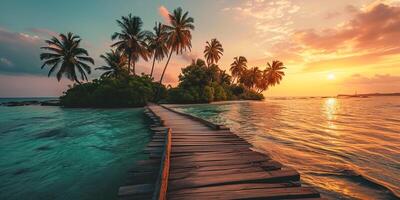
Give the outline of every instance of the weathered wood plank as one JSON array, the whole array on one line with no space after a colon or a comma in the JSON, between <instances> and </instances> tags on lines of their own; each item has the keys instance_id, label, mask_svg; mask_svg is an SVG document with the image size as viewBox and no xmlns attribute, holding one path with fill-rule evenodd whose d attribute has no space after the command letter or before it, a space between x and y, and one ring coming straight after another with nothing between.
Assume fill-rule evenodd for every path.
<instances>
[{"instance_id":1,"label":"weathered wood plank","mask_svg":"<svg viewBox=\"0 0 400 200\"><path fill-rule=\"evenodd\" d=\"M154 185L152 184L141 184L139 185L135 185L123 186L119 188L118 192L118 196L129 196L137 194L147 194L152 193L154 189Z\"/></svg>"},{"instance_id":2,"label":"weathered wood plank","mask_svg":"<svg viewBox=\"0 0 400 200\"><path fill-rule=\"evenodd\" d=\"M225 191L219 192L220 191L215 192L201 193L188 194L174 195L168 195L168 199L174 200L185 199L207 200L214 199L282 199L289 198L287 199L300 198L316 198L320 197L319 193L315 189L306 187L290 187L286 188L265 188L246 190L236 190L228 192L223 192Z\"/></svg>"},{"instance_id":3,"label":"weathered wood plank","mask_svg":"<svg viewBox=\"0 0 400 200\"><path fill-rule=\"evenodd\" d=\"M186 168L174 169L171 173L171 174L188 172L213 171L221 171L233 169L255 168L261 169L265 171L275 170L276 169L280 169L283 165L276 161L267 161L265 162L256 163L248 164L235 164L229 165L209 166L193 168Z\"/></svg>"},{"instance_id":4,"label":"weathered wood plank","mask_svg":"<svg viewBox=\"0 0 400 200\"><path fill-rule=\"evenodd\" d=\"M232 165L242 164L246 164L259 163L263 161L266 161L266 158L262 157L258 157L252 158L249 157L249 159L244 159L246 158L240 159L221 160L205 161L194 161L190 162L189 160L183 160L175 159L171 165L172 170L173 169L188 168L195 168L211 166Z\"/></svg>"},{"instance_id":5,"label":"weathered wood plank","mask_svg":"<svg viewBox=\"0 0 400 200\"><path fill-rule=\"evenodd\" d=\"M239 190L261 189L274 188L296 187L300 187L300 183L296 182L290 182L286 183L248 183L240 184L224 185L205 187L196 188L184 189L170 192L169 194L172 196L174 195L189 194L195 194L213 192L227 192Z\"/></svg>"},{"instance_id":6,"label":"weathered wood plank","mask_svg":"<svg viewBox=\"0 0 400 200\"><path fill-rule=\"evenodd\" d=\"M248 145L229 145L231 146L228 150L226 147L222 146L207 146L209 147L201 146L187 146L189 147L181 146L177 146L173 148L172 149L172 153L178 152L209 152L228 151L251 151Z\"/></svg>"},{"instance_id":7,"label":"weathered wood plank","mask_svg":"<svg viewBox=\"0 0 400 200\"><path fill-rule=\"evenodd\" d=\"M259 182L269 183L289 181L299 181L299 176L298 172L292 169L283 169L281 170L263 172L245 173L229 175L213 176L206 179L199 177L193 177L170 181L170 187L171 191L186 188L192 188L199 187L220 185L224 184L243 183L261 183Z\"/></svg>"},{"instance_id":8,"label":"weathered wood plank","mask_svg":"<svg viewBox=\"0 0 400 200\"><path fill-rule=\"evenodd\" d=\"M191 162L210 161L233 160L243 160L241 159L248 160L254 160L258 159L265 160L270 160L270 158L266 156L255 154L249 153L251 152L247 152L242 154L237 153L219 154L193 155L177 157L171 158L172 162Z\"/></svg>"}]
</instances>

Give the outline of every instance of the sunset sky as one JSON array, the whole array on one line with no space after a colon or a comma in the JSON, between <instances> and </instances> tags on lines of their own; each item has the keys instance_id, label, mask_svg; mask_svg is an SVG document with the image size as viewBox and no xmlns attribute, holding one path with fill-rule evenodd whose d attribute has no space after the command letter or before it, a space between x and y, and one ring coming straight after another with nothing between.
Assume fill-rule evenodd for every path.
<instances>
[{"instance_id":1,"label":"sunset sky","mask_svg":"<svg viewBox=\"0 0 400 200\"><path fill-rule=\"evenodd\" d=\"M192 44L192 51L180 56L173 55L165 81L173 85L177 83L180 69L188 65L193 58L202 58L205 42L213 38L220 40L224 48L224 55L218 64L223 69L228 69L235 56L245 56L249 62L248 66L257 66L263 69L268 61L276 59L281 60L287 68L283 83L265 92L265 96L314 96L335 95L339 93L400 92L400 0L375 1L371 0L295 0L265 0L249 1L245 0L173 1L91 0L80 1L76 0L65 1L57 0L26 1L20 0L2 0L0 8L0 97L60 96L71 82L64 80L58 83L55 78L47 78L48 69L40 70L39 52L44 40L57 33L72 32L81 36L84 46L95 60L97 67L104 63L98 56L109 50L111 33L120 31L114 20L131 13L142 18L145 30L151 30L156 21L167 23L165 15L179 6L188 11L195 21ZM139 72L149 73L151 64L140 61L137 68ZM156 64L156 69L159 75L166 60ZM95 71L89 77L98 79L100 72Z\"/></svg>"}]
</instances>

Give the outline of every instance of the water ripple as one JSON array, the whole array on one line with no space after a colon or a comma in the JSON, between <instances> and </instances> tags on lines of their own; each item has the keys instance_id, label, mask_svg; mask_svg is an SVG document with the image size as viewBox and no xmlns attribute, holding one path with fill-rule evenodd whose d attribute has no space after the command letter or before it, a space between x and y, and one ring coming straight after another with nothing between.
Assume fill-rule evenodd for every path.
<instances>
[{"instance_id":1,"label":"water ripple","mask_svg":"<svg viewBox=\"0 0 400 200\"><path fill-rule=\"evenodd\" d=\"M274 158L299 170L302 174L302 179L307 183L318 187L326 198L335 199L397 199L396 195L400 195L400 122L400 97L372 97L363 99L309 98L295 99L297 98L269 99L263 102L241 102L205 105L190 105L178 106L174 108L219 123L223 123L232 129L241 137L249 141L261 152L266 152Z\"/></svg>"}]
</instances>

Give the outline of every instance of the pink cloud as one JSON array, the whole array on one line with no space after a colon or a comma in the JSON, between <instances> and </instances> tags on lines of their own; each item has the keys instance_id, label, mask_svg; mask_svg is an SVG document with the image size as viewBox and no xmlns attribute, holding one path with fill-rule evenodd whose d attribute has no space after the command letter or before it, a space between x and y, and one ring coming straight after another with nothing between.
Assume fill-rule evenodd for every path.
<instances>
[{"instance_id":1,"label":"pink cloud","mask_svg":"<svg viewBox=\"0 0 400 200\"><path fill-rule=\"evenodd\" d=\"M165 23L169 23L170 22L169 13L168 9L166 7L162 6L160 6L158 10L159 10L159 13L163 19Z\"/></svg>"},{"instance_id":2,"label":"pink cloud","mask_svg":"<svg viewBox=\"0 0 400 200\"><path fill-rule=\"evenodd\" d=\"M184 61L188 62L192 62L192 60L194 60L198 58L199 58L198 53L196 52L186 52L184 53L180 56Z\"/></svg>"},{"instance_id":3,"label":"pink cloud","mask_svg":"<svg viewBox=\"0 0 400 200\"><path fill-rule=\"evenodd\" d=\"M379 75L381 74L375 74L374 76L370 77L364 76L359 74L355 74L345 80L344 81L343 83L346 84L369 84L367 85L374 84L391 84L400 83L400 76L394 76L389 74L385 74Z\"/></svg>"},{"instance_id":4,"label":"pink cloud","mask_svg":"<svg viewBox=\"0 0 400 200\"><path fill-rule=\"evenodd\" d=\"M38 34L40 36L46 36L44 37L53 36L58 36L59 34L53 31L47 29L39 28L31 28L27 30L35 34Z\"/></svg>"},{"instance_id":5,"label":"pink cloud","mask_svg":"<svg viewBox=\"0 0 400 200\"><path fill-rule=\"evenodd\" d=\"M346 48L350 47L352 51L371 49L375 50L393 48L397 47L397 42L400 37L400 7L391 6L383 4L378 4L370 10L357 13L354 18L344 25L335 29L325 29L319 32L313 29L303 30L297 31L294 35L297 41L301 44L309 48L323 52L332 52L340 50L342 48Z\"/></svg>"}]
</instances>

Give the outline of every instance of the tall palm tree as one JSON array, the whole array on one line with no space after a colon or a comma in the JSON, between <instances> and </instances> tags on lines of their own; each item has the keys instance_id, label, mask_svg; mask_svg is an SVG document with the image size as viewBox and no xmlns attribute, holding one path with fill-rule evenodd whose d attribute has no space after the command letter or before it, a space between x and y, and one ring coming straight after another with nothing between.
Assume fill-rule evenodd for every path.
<instances>
[{"instance_id":1,"label":"tall palm tree","mask_svg":"<svg viewBox=\"0 0 400 200\"><path fill-rule=\"evenodd\" d=\"M169 54L168 59L164 68L160 79L160 83L162 83L163 78L169 62L172 54L174 51L177 54L181 54L187 50L191 51L191 37L192 39L191 31L195 28L193 24L194 20L193 18L188 16L188 12L183 13L182 7L178 7L178 8L174 10L172 15L169 14L170 21L170 25L165 25L168 37L167 40L167 45L170 50Z\"/></svg>"},{"instance_id":2,"label":"tall palm tree","mask_svg":"<svg viewBox=\"0 0 400 200\"><path fill-rule=\"evenodd\" d=\"M265 70L263 70L262 73L260 80L256 83L255 87L257 88L257 92L260 93L268 89L269 85L269 81L268 76Z\"/></svg>"},{"instance_id":3,"label":"tall palm tree","mask_svg":"<svg viewBox=\"0 0 400 200\"><path fill-rule=\"evenodd\" d=\"M210 41L212 42L207 41L206 44L204 52L204 55L209 66L210 65L216 63L217 63L223 54L224 49L223 51L222 44L215 38Z\"/></svg>"},{"instance_id":4,"label":"tall palm tree","mask_svg":"<svg viewBox=\"0 0 400 200\"><path fill-rule=\"evenodd\" d=\"M121 27L121 32L115 32L110 39L115 40L119 40L110 46L115 47L119 50L123 51L128 58L128 74L130 74L130 67L132 63L132 71L135 76L135 63L141 58L147 61L149 57L149 52L147 46L146 40L149 33L148 31L143 31L142 29L143 23L140 17L130 15L121 17L121 20L117 20L117 24Z\"/></svg>"},{"instance_id":5,"label":"tall palm tree","mask_svg":"<svg viewBox=\"0 0 400 200\"><path fill-rule=\"evenodd\" d=\"M127 61L127 57L119 50L110 50L112 51L105 54L106 55L102 55L99 57L103 58L107 65L96 68L96 70L102 70L106 71L101 75L102 78L107 77L113 77L117 78L121 76L122 74L126 72Z\"/></svg>"},{"instance_id":6,"label":"tall palm tree","mask_svg":"<svg viewBox=\"0 0 400 200\"><path fill-rule=\"evenodd\" d=\"M257 67L253 67L249 69L244 71L242 75L241 74L240 79L239 81L245 86L249 89L251 89L255 86L257 85L260 80L262 76L262 71Z\"/></svg>"},{"instance_id":7,"label":"tall palm tree","mask_svg":"<svg viewBox=\"0 0 400 200\"><path fill-rule=\"evenodd\" d=\"M160 23L156 23L154 29L153 27L154 33L149 34L148 38L149 44L149 49L152 54L153 58L153 61L150 76L151 77L153 76L153 72L154 68L155 60L160 61L168 54L168 49L166 41L166 37L167 35L164 27L165 26Z\"/></svg>"},{"instance_id":8,"label":"tall palm tree","mask_svg":"<svg viewBox=\"0 0 400 200\"><path fill-rule=\"evenodd\" d=\"M234 78L232 81L233 84L237 79L241 78L240 77L247 68L247 60L244 56L234 57L234 61L231 65L231 67L230 69L231 73Z\"/></svg>"},{"instance_id":9,"label":"tall palm tree","mask_svg":"<svg viewBox=\"0 0 400 200\"><path fill-rule=\"evenodd\" d=\"M78 78L78 73L80 74L80 78L84 81L88 81L86 73L91 74L91 69L88 63L94 64L94 60L91 58L86 50L80 47L81 40L79 36L70 32L66 34L60 34L59 37L61 40L53 36L50 40L44 40L49 45L40 48L49 51L40 54L40 59L45 61L44 62L41 68L43 69L46 65L51 66L51 68L48 73L48 77L56 70L58 70L56 76L59 82L64 74L68 79L69 79L78 83L81 84Z\"/></svg>"},{"instance_id":10,"label":"tall palm tree","mask_svg":"<svg viewBox=\"0 0 400 200\"><path fill-rule=\"evenodd\" d=\"M268 61L268 66L264 71L264 73L266 77L267 80L268 78L268 85L274 86L278 84L280 84L280 82L285 74L285 73L281 70L286 69L281 61L274 60L271 65Z\"/></svg>"}]
</instances>

